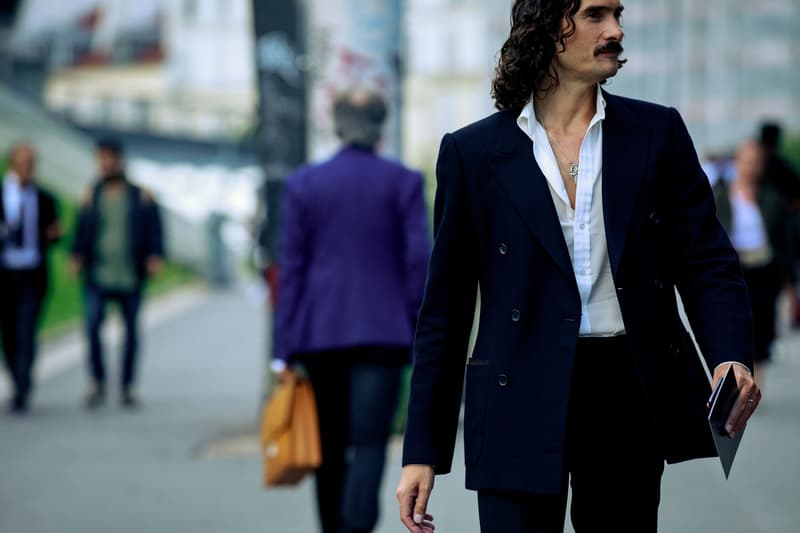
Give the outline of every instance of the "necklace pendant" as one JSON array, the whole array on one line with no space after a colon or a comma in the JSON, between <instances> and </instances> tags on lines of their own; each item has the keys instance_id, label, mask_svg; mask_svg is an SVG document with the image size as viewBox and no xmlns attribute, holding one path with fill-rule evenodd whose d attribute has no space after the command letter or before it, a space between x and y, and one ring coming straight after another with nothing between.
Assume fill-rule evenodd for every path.
<instances>
[{"instance_id":1,"label":"necklace pendant","mask_svg":"<svg viewBox=\"0 0 800 533\"><path fill-rule=\"evenodd\" d=\"M568 172L571 177L573 181L577 182L577 180L579 172L579 167L577 162L569 162L569 170Z\"/></svg>"}]
</instances>

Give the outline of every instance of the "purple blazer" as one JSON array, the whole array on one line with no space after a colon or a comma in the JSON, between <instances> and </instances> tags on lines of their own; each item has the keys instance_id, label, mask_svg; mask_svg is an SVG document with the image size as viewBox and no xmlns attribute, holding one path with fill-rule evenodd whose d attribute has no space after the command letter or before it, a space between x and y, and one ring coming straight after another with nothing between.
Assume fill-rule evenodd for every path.
<instances>
[{"instance_id":1,"label":"purple blazer","mask_svg":"<svg viewBox=\"0 0 800 533\"><path fill-rule=\"evenodd\" d=\"M279 259L279 287L275 336L275 358L290 362L294 354L364 346L411 347L417 313L422 299L430 250L430 239L421 174L377 155L369 150L351 146L343 149L327 162L305 166L288 178L284 196Z\"/></svg>"}]
</instances>

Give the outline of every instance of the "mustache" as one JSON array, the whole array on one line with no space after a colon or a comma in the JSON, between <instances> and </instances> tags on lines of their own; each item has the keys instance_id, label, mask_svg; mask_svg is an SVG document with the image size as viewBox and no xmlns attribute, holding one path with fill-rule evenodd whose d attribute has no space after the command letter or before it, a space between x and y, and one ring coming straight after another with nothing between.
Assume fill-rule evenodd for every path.
<instances>
[{"instance_id":1,"label":"mustache","mask_svg":"<svg viewBox=\"0 0 800 533\"><path fill-rule=\"evenodd\" d=\"M595 49L595 55L599 55L604 53L611 52L616 53L621 55L624 51L624 49L620 43L616 41L610 41L605 44Z\"/></svg>"}]
</instances>

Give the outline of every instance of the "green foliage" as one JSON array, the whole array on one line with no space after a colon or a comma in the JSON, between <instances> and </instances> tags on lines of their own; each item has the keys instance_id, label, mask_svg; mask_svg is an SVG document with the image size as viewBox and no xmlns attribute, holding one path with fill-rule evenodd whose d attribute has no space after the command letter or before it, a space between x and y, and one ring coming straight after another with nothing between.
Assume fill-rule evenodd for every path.
<instances>
[{"instance_id":1,"label":"green foliage","mask_svg":"<svg viewBox=\"0 0 800 533\"><path fill-rule=\"evenodd\" d=\"M785 133L781 148L781 151L797 172L800 172L800 133L796 133L792 133L786 134Z\"/></svg>"}]
</instances>

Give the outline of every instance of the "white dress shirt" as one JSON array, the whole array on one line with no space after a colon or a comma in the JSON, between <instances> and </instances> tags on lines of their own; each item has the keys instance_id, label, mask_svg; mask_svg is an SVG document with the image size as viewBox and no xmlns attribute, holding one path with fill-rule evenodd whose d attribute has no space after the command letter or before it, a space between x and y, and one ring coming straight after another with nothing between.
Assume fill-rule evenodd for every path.
<instances>
[{"instance_id":1,"label":"white dress shirt","mask_svg":"<svg viewBox=\"0 0 800 533\"><path fill-rule=\"evenodd\" d=\"M748 252L762 249L768 247L769 243L762 216L758 204L754 201L748 201L733 187L730 196L732 211L732 225L730 239L735 249L740 252Z\"/></svg>"},{"instance_id":2,"label":"white dress shirt","mask_svg":"<svg viewBox=\"0 0 800 533\"><path fill-rule=\"evenodd\" d=\"M8 173L3 181L2 198L5 215L5 222L7 229L18 227L23 223L23 245L18 247L15 243L7 241L4 245L1 260L3 267L14 270L21 269L30 269L38 267L40 263L40 254L38 242L38 198L35 188L31 186L21 188L17 176L13 173ZM19 220L21 208L24 215L24 221Z\"/></svg>"},{"instance_id":3,"label":"white dress shirt","mask_svg":"<svg viewBox=\"0 0 800 533\"><path fill-rule=\"evenodd\" d=\"M581 319L579 336L607 337L625 334L625 329L612 276L606 241L602 201L602 124L605 117L605 102L598 84L596 112L591 121L580 148L575 209L571 206L556 157L545 129L537 120L533 102L529 102L518 117L517 124L533 141L533 156L547 181L571 260L581 300Z\"/></svg>"}]
</instances>

